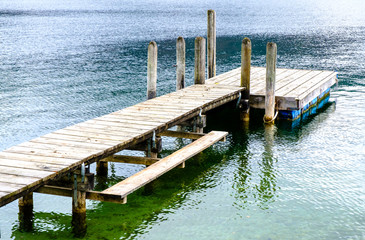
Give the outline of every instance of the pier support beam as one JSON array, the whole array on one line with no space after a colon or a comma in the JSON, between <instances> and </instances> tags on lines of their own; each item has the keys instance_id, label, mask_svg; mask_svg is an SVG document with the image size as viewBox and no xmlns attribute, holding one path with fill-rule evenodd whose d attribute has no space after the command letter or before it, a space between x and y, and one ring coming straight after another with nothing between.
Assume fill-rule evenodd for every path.
<instances>
[{"instance_id":1,"label":"pier support beam","mask_svg":"<svg viewBox=\"0 0 365 240\"><path fill-rule=\"evenodd\" d=\"M150 99L156 97L156 93L157 75L157 46L156 42L152 41L151 41L148 46L148 54L147 73L147 99Z\"/></svg>"},{"instance_id":2,"label":"pier support beam","mask_svg":"<svg viewBox=\"0 0 365 240\"><path fill-rule=\"evenodd\" d=\"M84 182L79 182L76 174L74 174L74 180L75 182L73 187L72 202L72 231L76 238L77 237L81 237L85 236L87 228L86 219L86 198L87 182L87 178L83 178Z\"/></svg>"},{"instance_id":3,"label":"pier support beam","mask_svg":"<svg viewBox=\"0 0 365 240\"><path fill-rule=\"evenodd\" d=\"M28 193L28 194L20 198L19 201L19 227L20 231L29 232L33 230L34 223L33 204L33 193Z\"/></svg>"},{"instance_id":4,"label":"pier support beam","mask_svg":"<svg viewBox=\"0 0 365 240\"><path fill-rule=\"evenodd\" d=\"M246 88L243 92L242 101L243 105L242 107L241 118L244 122L248 122L249 120L249 111L250 105L249 107L250 89L250 81L251 59L251 50L252 52L251 42L249 38L244 38L242 42L241 49L241 82L240 86Z\"/></svg>"},{"instance_id":5,"label":"pier support beam","mask_svg":"<svg viewBox=\"0 0 365 240\"><path fill-rule=\"evenodd\" d=\"M266 124L270 124L274 123L275 117L276 119L275 110L275 86L276 72L277 50L277 45L274 43L270 42L267 44L266 57L266 85L265 106L265 110L264 121Z\"/></svg>"},{"instance_id":6,"label":"pier support beam","mask_svg":"<svg viewBox=\"0 0 365 240\"><path fill-rule=\"evenodd\" d=\"M184 38L180 36L181 37L178 37L176 44L176 90L179 90L184 88L185 86L185 42Z\"/></svg>"},{"instance_id":7,"label":"pier support beam","mask_svg":"<svg viewBox=\"0 0 365 240\"><path fill-rule=\"evenodd\" d=\"M195 64L194 79L194 83L197 84L205 84L205 67L206 63L205 59L206 55L206 42L204 38L202 37L197 37L195 40Z\"/></svg>"},{"instance_id":8,"label":"pier support beam","mask_svg":"<svg viewBox=\"0 0 365 240\"><path fill-rule=\"evenodd\" d=\"M208 71L208 78L212 78L212 77L216 76L216 15L214 10L208 10L207 15L207 51Z\"/></svg>"},{"instance_id":9,"label":"pier support beam","mask_svg":"<svg viewBox=\"0 0 365 240\"><path fill-rule=\"evenodd\" d=\"M108 162L106 161L98 161L96 164L96 172L98 176L105 177L108 175Z\"/></svg>"}]
</instances>

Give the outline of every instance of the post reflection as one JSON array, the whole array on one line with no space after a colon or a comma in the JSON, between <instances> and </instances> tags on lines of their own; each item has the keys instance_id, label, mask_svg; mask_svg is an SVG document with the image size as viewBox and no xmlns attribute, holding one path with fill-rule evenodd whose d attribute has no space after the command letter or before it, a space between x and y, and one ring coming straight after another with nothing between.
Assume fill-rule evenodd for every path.
<instances>
[{"instance_id":1,"label":"post reflection","mask_svg":"<svg viewBox=\"0 0 365 240\"><path fill-rule=\"evenodd\" d=\"M277 195L277 171L276 166L277 159L275 158L274 151L275 137L277 130L276 125L268 125L264 127L263 137L263 141L258 141L253 138L251 143L249 140L249 135L245 130L245 141L241 145L240 153L237 156L237 169L234 174L234 182L233 187L235 190L235 197L237 201L233 204L240 209L246 209L253 205L257 206L262 209L268 209L270 203L274 202ZM263 150L261 157L257 158L254 156L257 151L260 143L262 143ZM254 159L258 159L257 163ZM252 147L254 151L250 150Z\"/></svg>"},{"instance_id":2,"label":"post reflection","mask_svg":"<svg viewBox=\"0 0 365 240\"><path fill-rule=\"evenodd\" d=\"M260 179L259 184L256 185L258 205L263 209L269 208L268 204L274 201L276 195L277 185L277 177L276 179L277 171L275 168L275 164L277 160L274 155L273 150L275 140L275 136L277 129L275 125L265 125L264 138L264 151L262 155L262 160L263 161L259 162L260 171L259 175Z\"/></svg>"}]
</instances>

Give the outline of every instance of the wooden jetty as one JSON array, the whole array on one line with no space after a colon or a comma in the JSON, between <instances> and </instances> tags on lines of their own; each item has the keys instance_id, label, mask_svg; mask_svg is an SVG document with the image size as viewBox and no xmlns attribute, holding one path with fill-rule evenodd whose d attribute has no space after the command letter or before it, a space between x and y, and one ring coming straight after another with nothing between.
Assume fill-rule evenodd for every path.
<instances>
[{"instance_id":1,"label":"wooden jetty","mask_svg":"<svg viewBox=\"0 0 365 240\"><path fill-rule=\"evenodd\" d=\"M73 230L76 236L82 236L86 230L86 199L126 204L128 195L175 167L184 167L187 160L217 142L225 139L227 132L213 131L204 134L202 129L206 126L205 113L222 105L235 101L242 112L242 121L249 121L249 108L265 109L265 116L272 125L276 117L293 120L299 116L329 93L330 87L337 82L336 72L292 69L276 69L276 44L268 44L269 53L267 61L271 63L266 68L250 66L251 44L248 38L242 42L242 66L217 76L215 74L215 26L208 26L208 66L209 78L205 80L205 38L197 37L195 47L195 84L184 89L185 65L185 41L180 37L177 42L177 91L156 98L157 64L157 43L151 42L148 48L148 77L147 92L148 100L115 112L50 133L0 152L0 207L19 198L19 222L24 229L32 229L33 192L73 197ZM108 162L144 164L146 168L132 176L102 191L93 191L93 175L89 169L90 164L97 163L97 175L108 175ZM162 146L161 136L195 139L192 143L162 159L157 158ZM142 157L115 155L125 149L144 151L146 156ZM210 10L208 14L210 20L207 25L215 24L215 12ZM194 131L187 132L182 130L183 125L190 125ZM171 130L173 126L178 126L178 131ZM270 107L271 113L266 112ZM272 102L264 100L270 98Z\"/></svg>"}]
</instances>

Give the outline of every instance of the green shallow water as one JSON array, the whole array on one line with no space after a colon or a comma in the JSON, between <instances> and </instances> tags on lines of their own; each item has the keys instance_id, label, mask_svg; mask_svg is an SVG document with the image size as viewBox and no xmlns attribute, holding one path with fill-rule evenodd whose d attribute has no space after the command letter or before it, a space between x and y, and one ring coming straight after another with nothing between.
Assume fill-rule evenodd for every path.
<instances>
[{"instance_id":1,"label":"green shallow water","mask_svg":"<svg viewBox=\"0 0 365 240\"><path fill-rule=\"evenodd\" d=\"M39 1L4 1L0 3L1 48L0 53L0 151L4 149L61 128L135 104L145 99L146 65L146 51L149 40L157 40L159 49L158 95L173 91L175 86L175 39L180 35L185 37L187 45L187 85L192 85L193 73L194 37L205 34L206 10L212 8L217 11L217 74L240 66L240 42L244 36L250 37L253 44L253 65L265 66L265 47L269 40L278 44L278 67L305 69L338 70L339 86L332 90L330 103L317 113L297 124L278 122L274 127L264 128L260 118L252 119L249 126L242 126L234 109L219 109L209 115L207 130L224 130L230 132L226 142L217 144L200 155L188 161L185 169L175 169L156 181L152 193L143 188L128 197L128 204L122 205L87 201L88 239L365 239L365 132L363 128L365 116L365 52L364 3L355 0L334 2L328 1L213 1L208 2L141 1L134 3L121 0L109 1L80 1L76 3ZM71 239L71 200L67 198L35 194L35 230L31 233L22 233L17 228L17 201L0 208L0 221L1 239ZM142 166L114 164L110 169L106 184L111 185L141 170ZM189 142L163 138L164 157Z\"/></svg>"}]
</instances>

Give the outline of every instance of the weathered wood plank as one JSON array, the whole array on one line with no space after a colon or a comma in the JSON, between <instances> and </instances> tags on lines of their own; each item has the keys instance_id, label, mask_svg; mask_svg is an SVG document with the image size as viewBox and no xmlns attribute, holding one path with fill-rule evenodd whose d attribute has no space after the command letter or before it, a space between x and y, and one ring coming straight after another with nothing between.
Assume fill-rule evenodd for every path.
<instances>
[{"instance_id":1,"label":"weathered wood plank","mask_svg":"<svg viewBox=\"0 0 365 240\"><path fill-rule=\"evenodd\" d=\"M86 199L97 201L111 202L115 203L124 204L126 203L126 198L121 198L120 195L104 194L100 192L94 191L86 191ZM45 185L36 190L36 192L44 194L48 194L67 197L72 197L73 191L71 188L68 188L56 186Z\"/></svg>"},{"instance_id":2,"label":"weathered wood plank","mask_svg":"<svg viewBox=\"0 0 365 240\"><path fill-rule=\"evenodd\" d=\"M298 80L298 84L296 88L295 88L291 91L285 94L283 94L284 98L286 96L298 96L303 95L310 92L319 87L320 84L329 80L330 79L335 77L335 73L334 72L324 71L319 74L311 78L304 82L299 82Z\"/></svg>"},{"instance_id":3,"label":"weathered wood plank","mask_svg":"<svg viewBox=\"0 0 365 240\"><path fill-rule=\"evenodd\" d=\"M9 192L9 193L17 190L26 186L25 184L8 183L6 183L0 182L0 187L1 191L8 192Z\"/></svg>"},{"instance_id":4,"label":"weathered wood plank","mask_svg":"<svg viewBox=\"0 0 365 240\"><path fill-rule=\"evenodd\" d=\"M143 170L130 177L119 183L101 192L104 193L118 194L124 197L141 187L152 181L173 168L179 165L183 162L219 141L221 139L225 137L229 133L225 132L212 131L203 137L199 139L179 150L167 157L155 163Z\"/></svg>"},{"instance_id":5,"label":"weathered wood plank","mask_svg":"<svg viewBox=\"0 0 365 240\"><path fill-rule=\"evenodd\" d=\"M63 164L60 162L56 164L44 163L45 162L23 161L19 160L7 159L2 158L1 160L0 158L0 166L16 167L19 168L26 169L30 169L46 171L53 172L58 171L64 168L68 167L68 164Z\"/></svg>"},{"instance_id":6,"label":"weathered wood plank","mask_svg":"<svg viewBox=\"0 0 365 240\"><path fill-rule=\"evenodd\" d=\"M6 174L23 176L30 177L39 177L44 178L42 177L47 177L52 174L48 171L29 169L25 169L13 167L0 166L0 173ZM55 174L54 172L53 174Z\"/></svg>"},{"instance_id":7,"label":"weathered wood plank","mask_svg":"<svg viewBox=\"0 0 365 240\"><path fill-rule=\"evenodd\" d=\"M107 145L109 146L118 144L122 141L118 140L119 141L113 140L109 140L96 137L98 136L92 135L86 136L82 136L79 134L77 134L77 131L69 134L63 134L59 132L54 132L50 134L45 135L44 137L51 139L72 141L84 143L90 143L103 145ZM80 146L78 147L71 147L75 149L81 149L77 151L79 151L84 152L82 151L87 151L85 147ZM46 144L53 146L50 141ZM60 149L62 148L57 148Z\"/></svg>"},{"instance_id":8,"label":"weathered wood plank","mask_svg":"<svg viewBox=\"0 0 365 240\"><path fill-rule=\"evenodd\" d=\"M79 160L84 158L90 155L90 151L80 149L76 152L75 149L70 149L66 151L63 151L54 146L52 147L55 147L51 149L49 144L43 146L48 146L43 148L39 146L41 144L38 144L26 142L26 143L19 145L15 146L4 151L4 152L15 153L19 153L29 155L33 155L47 157L53 157L67 159L75 159ZM46 162L50 163L47 159L43 159L44 162ZM63 161L64 163L68 161Z\"/></svg>"},{"instance_id":9,"label":"weathered wood plank","mask_svg":"<svg viewBox=\"0 0 365 240\"><path fill-rule=\"evenodd\" d=\"M7 159L20 160L34 162L41 162L56 163L54 164L65 162L66 164L71 163L71 164L79 160L75 159L73 159L58 157L43 156L39 156L31 154L20 153L16 152L11 152L11 148L10 151L6 151L0 152L0 159Z\"/></svg>"},{"instance_id":10,"label":"weathered wood plank","mask_svg":"<svg viewBox=\"0 0 365 240\"><path fill-rule=\"evenodd\" d=\"M111 156L102 160L102 161L113 162L124 163L137 164L148 165L152 165L162 159L158 158L146 157L134 156L118 155L115 155Z\"/></svg>"},{"instance_id":11,"label":"weathered wood plank","mask_svg":"<svg viewBox=\"0 0 365 240\"><path fill-rule=\"evenodd\" d=\"M0 182L7 183L23 184L27 185L37 181L41 179L41 177L32 177L22 176L10 174L4 173L0 173Z\"/></svg>"}]
</instances>

